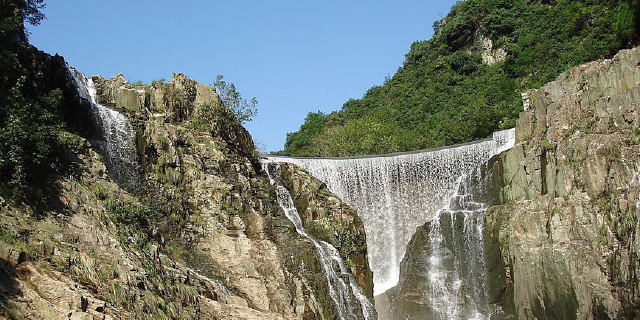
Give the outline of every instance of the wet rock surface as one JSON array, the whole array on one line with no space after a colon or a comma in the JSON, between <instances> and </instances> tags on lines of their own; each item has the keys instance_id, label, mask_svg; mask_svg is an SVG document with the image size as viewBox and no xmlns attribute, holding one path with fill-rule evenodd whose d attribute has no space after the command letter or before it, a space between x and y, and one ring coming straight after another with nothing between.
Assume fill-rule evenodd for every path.
<instances>
[{"instance_id":1,"label":"wet rock surface","mask_svg":"<svg viewBox=\"0 0 640 320\"><path fill-rule=\"evenodd\" d=\"M338 249L344 261L348 262L349 267L364 290L365 295L371 299L373 295L373 276L369 266L366 248L366 237L363 224L356 212L329 191L325 184L313 177L297 166L292 164L282 163L280 165L285 185L292 195L296 208L300 215L306 230L315 238L329 243Z\"/></svg>"}]
</instances>

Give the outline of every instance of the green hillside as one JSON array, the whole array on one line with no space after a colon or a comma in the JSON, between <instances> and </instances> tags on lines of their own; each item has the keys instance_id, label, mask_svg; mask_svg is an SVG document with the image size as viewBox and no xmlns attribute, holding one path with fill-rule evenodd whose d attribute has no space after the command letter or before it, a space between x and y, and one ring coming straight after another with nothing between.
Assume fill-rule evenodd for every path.
<instances>
[{"instance_id":1,"label":"green hillside","mask_svg":"<svg viewBox=\"0 0 640 320\"><path fill-rule=\"evenodd\" d=\"M554 79L568 68L588 61L609 57L620 49L631 46L636 42L640 1L592 0L527 1L523 0L469 0L456 3L445 18L432 24L436 33L430 40L413 42L402 67L381 85L370 88L361 99L351 99L344 104L341 110L330 113L310 112L298 132L288 133L284 150L280 154L296 156L340 156L387 153L428 148L465 142L487 137L492 131L513 127L522 105L520 93Z\"/></svg>"}]
</instances>

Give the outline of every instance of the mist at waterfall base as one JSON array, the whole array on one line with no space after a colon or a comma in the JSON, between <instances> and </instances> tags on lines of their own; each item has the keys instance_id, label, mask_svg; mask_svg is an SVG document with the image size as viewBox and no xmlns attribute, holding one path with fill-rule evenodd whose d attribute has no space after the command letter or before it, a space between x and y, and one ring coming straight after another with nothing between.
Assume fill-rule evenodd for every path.
<instances>
[{"instance_id":1,"label":"mist at waterfall base","mask_svg":"<svg viewBox=\"0 0 640 320\"><path fill-rule=\"evenodd\" d=\"M330 190L357 211L365 226L370 266L374 276L374 295L378 296L397 286L400 280L400 265L405 255L407 247L418 227L429 223L427 250L429 254L424 263L426 271L424 288L429 311L428 319L488 319L491 312L488 307L482 230L485 211L487 206L468 193L473 172L493 156L512 147L515 142L515 129L494 132L493 138L468 144L404 154L345 158L304 158L268 157L270 161L296 164L326 184ZM376 300L376 308L381 317L385 312ZM454 234L460 228L463 234Z\"/></svg>"}]
</instances>

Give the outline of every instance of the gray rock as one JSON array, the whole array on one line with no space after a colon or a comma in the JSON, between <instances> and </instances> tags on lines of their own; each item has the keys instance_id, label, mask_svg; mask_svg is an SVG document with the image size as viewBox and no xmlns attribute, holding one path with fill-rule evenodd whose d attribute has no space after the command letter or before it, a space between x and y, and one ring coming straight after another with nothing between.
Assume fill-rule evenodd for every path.
<instances>
[{"instance_id":1,"label":"gray rock","mask_svg":"<svg viewBox=\"0 0 640 320\"><path fill-rule=\"evenodd\" d=\"M496 200L486 219L486 234L489 252L495 268L492 272L493 287L503 290L502 303L506 309L513 307L518 318L559 319L617 319L636 312L639 296L638 279L633 276L638 270L637 254L640 249L635 238L640 212L637 205L640 194L638 175L640 159L638 104L640 95L640 49L622 50L614 59L597 61L573 68L539 89L528 92L529 110L522 111L516 127L517 146L493 159L494 195Z\"/></svg>"}]
</instances>

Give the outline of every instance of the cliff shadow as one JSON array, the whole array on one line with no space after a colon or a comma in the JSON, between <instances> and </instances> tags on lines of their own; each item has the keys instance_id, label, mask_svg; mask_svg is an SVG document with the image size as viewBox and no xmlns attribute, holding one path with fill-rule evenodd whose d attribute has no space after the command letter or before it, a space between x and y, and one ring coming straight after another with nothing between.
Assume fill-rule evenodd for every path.
<instances>
[{"instance_id":1,"label":"cliff shadow","mask_svg":"<svg viewBox=\"0 0 640 320\"><path fill-rule=\"evenodd\" d=\"M22 292L19 287L16 274L14 269L11 265L11 263L3 258L0 258L0 316L6 316L11 318L11 301L17 297L22 295Z\"/></svg>"}]
</instances>

